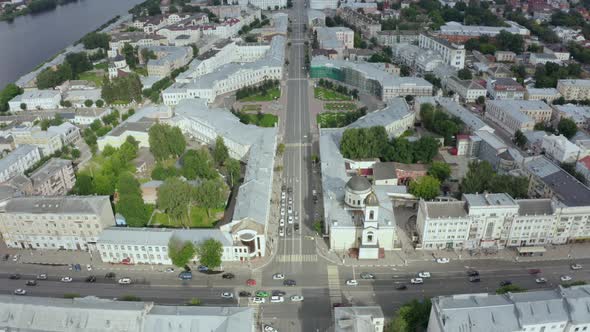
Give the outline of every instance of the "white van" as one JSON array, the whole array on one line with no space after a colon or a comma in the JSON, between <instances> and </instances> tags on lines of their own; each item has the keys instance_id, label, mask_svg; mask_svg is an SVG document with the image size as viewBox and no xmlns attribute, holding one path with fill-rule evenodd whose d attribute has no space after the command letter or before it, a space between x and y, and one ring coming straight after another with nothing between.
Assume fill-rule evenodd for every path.
<instances>
[{"instance_id":1,"label":"white van","mask_svg":"<svg viewBox=\"0 0 590 332\"><path fill-rule=\"evenodd\" d=\"M284 301L284 297L282 296L273 296L270 298L270 302L273 303L283 303Z\"/></svg>"}]
</instances>

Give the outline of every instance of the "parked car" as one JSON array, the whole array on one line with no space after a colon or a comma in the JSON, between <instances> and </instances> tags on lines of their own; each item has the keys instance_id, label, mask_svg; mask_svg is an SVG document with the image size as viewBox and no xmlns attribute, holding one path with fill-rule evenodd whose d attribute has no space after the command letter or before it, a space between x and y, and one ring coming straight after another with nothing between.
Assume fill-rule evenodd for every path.
<instances>
[{"instance_id":1,"label":"parked car","mask_svg":"<svg viewBox=\"0 0 590 332\"><path fill-rule=\"evenodd\" d=\"M582 269L582 265L578 264L572 264L571 267L572 270L578 270Z\"/></svg>"},{"instance_id":2,"label":"parked car","mask_svg":"<svg viewBox=\"0 0 590 332\"><path fill-rule=\"evenodd\" d=\"M296 284L295 280L287 279L289 280L284 280L283 283L284 286L296 286Z\"/></svg>"},{"instance_id":3,"label":"parked car","mask_svg":"<svg viewBox=\"0 0 590 332\"><path fill-rule=\"evenodd\" d=\"M270 296L270 294L266 291L264 291L260 290L256 292L255 295L257 297L265 298Z\"/></svg>"},{"instance_id":4,"label":"parked car","mask_svg":"<svg viewBox=\"0 0 590 332\"><path fill-rule=\"evenodd\" d=\"M283 280L285 278L284 274L280 273L275 273L273 276L273 280Z\"/></svg>"},{"instance_id":5,"label":"parked car","mask_svg":"<svg viewBox=\"0 0 590 332\"><path fill-rule=\"evenodd\" d=\"M304 299L304 297L299 295L295 295L291 296L290 300L293 302L302 302Z\"/></svg>"},{"instance_id":6,"label":"parked car","mask_svg":"<svg viewBox=\"0 0 590 332\"><path fill-rule=\"evenodd\" d=\"M176 271L172 268L168 268L164 271L167 273L173 273Z\"/></svg>"},{"instance_id":7,"label":"parked car","mask_svg":"<svg viewBox=\"0 0 590 332\"><path fill-rule=\"evenodd\" d=\"M437 261L435 262L442 264L449 263L450 261L450 259L448 258L439 258L435 260Z\"/></svg>"},{"instance_id":8,"label":"parked car","mask_svg":"<svg viewBox=\"0 0 590 332\"><path fill-rule=\"evenodd\" d=\"M115 279L116 275L116 274L112 272L108 272L110 273L105 274L105 279L111 280L109 279Z\"/></svg>"},{"instance_id":9,"label":"parked car","mask_svg":"<svg viewBox=\"0 0 590 332\"><path fill-rule=\"evenodd\" d=\"M252 299L252 303L257 304L264 304L266 302L265 298L259 297L255 297Z\"/></svg>"},{"instance_id":10,"label":"parked car","mask_svg":"<svg viewBox=\"0 0 590 332\"><path fill-rule=\"evenodd\" d=\"M87 271L92 271L92 266L89 264L87 264L86 267Z\"/></svg>"},{"instance_id":11,"label":"parked car","mask_svg":"<svg viewBox=\"0 0 590 332\"><path fill-rule=\"evenodd\" d=\"M279 290L273 290L272 292L272 296L285 296L286 294L286 292Z\"/></svg>"},{"instance_id":12,"label":"parked car","mask_svg":"<svg viewBox=\"0 0 590 332\"><path fill-rule=\"evenodd\" d=\"M14 292L15 295L26 295L27 293L27 291L23 289L19 289L21 288L17 289Z\"/></svg>"},{"instance_id":13,"label":"parked car","mask_svg":"<svg viewBox=\"0 0 590 332\"><path fill-rule=\"evenodd\" d=\"M571 276L567 275L562 275L560 278L560 280L564 282L573 280L573 278Z\"/></svg>"},{"instance_id":14,"label":"parked car","mask_svg":"<svg viewBox=\"0 0 590 332\"><path fill-rule=\"evenodd\" d=\"M250 297L251 295L251 293L247 291L240 291L238 295L241 297Z\"/></svg>"},{"instance_id":15,"label":"parked car","mask_svg":"<svg viewBox=\"0 0 590 332\"><path fill-rule=\"evenodd\" d=\"M279 226L285 226L285 223L284 218L281 218L279 222Z\"/></svg>"},{"instance_id":16,"label":"parked car","mask_svg":"<svg viewBox=\"0 0 590 332\"><path fill-rule=\"evenodd\" d=\"M411 284L423 284L424 282L422 278L413 278L410 280Z\"/></svg>"},{"instance_id":17,"label":"parked car","mask_svg":"<svg viewBox=\"0 0 590 332\"><path fill-rule=\"evenodd\" d=\"M79 264L75 264L74 267L75 271L81 271L81 265Z\"/></svg>"},{"instance_id":18,"label":"parked car","mask_svg":"<svg viewBox=\"0 0 590 332\"><path fill-rule=\"evenodd\" d=\"M430 272L428 272L422 271L424 272L419 272L418 275L418 277L423 278L430 278L431 276Z\"/></svg>"},{"instance_id":19,"label":"parked car","mask_svg":"<svg viewBox=\"0 0 590 332\"><path fill-rule=\"evenodd\" d=\"M198 267L198 271L201 272L205 272L209 271L209 268L207 266L201 265L199 266Z\"/></svg>"},{"instance_id":20,"label":"parked car","mask_svg":"<svg viewBox=\"0 0 590 332\"><path fill-rule=\"evenodd\" d=\"M534 281L538 284L543 284L547 282L546 278L541 277L541 278L534 279L536 280Z\"/></svg>"},{"instance_id":21,"label":"parked car","mask_svg":"<svg viewBox=\"0 0 590 332\"><path fill-rule=\"evenodd\" d=\"M248 279L246 283L248 287L249 286L256 286L256 280L252 279Z\"/></svg>"},{"instance_id":22,"label":"parked car","mask_svg":"<svg viewBox=\"0 0 590 332\"><path fill-rule=\"evenodd\" d=\"M42 274L38 274L36 277L37 280L47 280L48 278L47 274L43 273Z\"/></svg>"},{"instance_id":23,"label":"parked car","mask_svg":"<svg viewBox=\"0 0 590 332\"><path fill-rule=\"evenodd\" d=\"M63 277L59 280L62 282L67 283L71 283L73 280L74 279L68 276L64 276L66 277Z\"/></svg>"},{"instance_id":24,"label":"parked car","mask_svg":"<svg viewBox=\"0 0 590 332\"><path fill-rule=\"evenodd\" d=\"M293 217L294 216L290 215L288 217L288 222L289 224L293 224Z\"/></svg>"},{"instance_id":25,"label":"parked car","mask_svg":"<svg viewBox=\"0 0 590 332\"><path fill-rule=\"evenodd\" d=\"M354 279L349 279L351 280L347 280L346 283L347 286L358 286L358 281Z\"/></svg>"},{"instance_id":26,"label":"parked car","mask_svg":"<svg viewBox=\"0 0 590 332\"><path fill-rule=\"evenodd\" d=\"M500 286L507 286L512 285L512 282L509 280L504 280L500 282Z\"/></svg>"},{"instance_id":27,"label":"parked car","mask_svg":"<svg viewBox=\"0 0 590 332\"><path fill-rule=\"evenodd\" d=\"M279 227L279 235L280 237L284 237L285 235L284 229L283 227Z\"/></svg>"},{"instance_id":28,"label":"parked car","mask_svg":"<svg viewBox=\"0 0 590 332\"><path fill-rule=\"evenodd\" d=\"M363 279L375 279L375 276L372 274L367 272L364 272L360 273L360 278Z\"/></svg>"},{"instance_id":29,"label":"parked car","mask_svg":"<svg viewBox=\"0 0 590 332\"><path fill-rule=\"evenodd\" d=\"M192 272L188 271L184 271L180 273L179 272L178 278L181 280L192 280Z\"/></svg>"},{"instance_id":30,"label":"parked car","mask_svg":"<svg viewBox=\"0 0 590 332\"><path fill-rule=\"evenodd\" d=\"M264 328L264 332L278 332L277 329L276 329L273 327L269 325L265 325Z\"/></svg>"},{"instance_id":31,"label":"parked car","mask_svg":"<svg viewBox=\"0 0 590 332\"><path fill-rule=\"evenodd\" d=\"M122 278L118 280L118 283L122 285L124 285L131 284L132 282L130 278Z\"/></svg>"},{"instance_id":32,"label":"parked car","mask_svg":"<svg viewBox=\"0 0 590 332\"><path fill-rule=\"evenodd\" d=\"M14 262L18 261L19 257L19 255L14 255L12 259L13 263Z\"/></svg>"},{"instance_id":33,"label":"parked car","mask_svg":"<svg viewBox=\"0 0 590 332\"><path fill-rule=\"evenodd\" d=\"M223 292L221 295L222 298L227 299L232 299L234 298L234 294L230 292Z\"/></svg>"},{"instance_id":34,"label":"parked car","mask_svg":"<svg viewBox=\"0 0 590 332\"><path fill-rule=\"evenodd\" d=\"M297 231L298 231L300 226L299 227L299 223L295 223L294 226L294 230Z\"/></svg>"},{"instance_id":35,"label":"parked car","mask_svg":"<svg viewBox=\"0 0 590 332\"><path fill-rule=\"evenodd\" d=\"M533 268L535 269L529 269L528 272L529 274L534 275L541 273L541 270L537 268Z\"/></svg>"},{"instance_id":36,"label":"parked car","mask_svg":"<svg viewBox=\"0 0 590 332\"><path fill-rule=\"evenodd\" d=\"M395 287L396 290L406 290L407 288L408 287L404 284L397 284Z\"/></svg>"},{"instance_id":37,"label":"parked car","mask_svg":"<svg viewBox=\"0 0 590 332\"><path fill-rule=\"evenodd\" d=\"M282 296L273 296L270 298L270 302L273 303L283 303L284 301L284 297Z\"/></svg>"},{"instance_id":38,"label":"parked car","mask_svg":"<svg viewBox=\"0 0 590 332\"><path fill-rule=\"evenodd\" d=\"M85 280L85 282L92 283L96 282L96 277L92 275L90 276L88 276Z\"/></svg>"},{"instance_id":39,"label":"parked car","mask_svg":"<svg viewBox=\"0 0 590 332\"><path fill-rule=\"evenodd\" d=\"M37 281L35 280L30 280L26 281L25 285L28 286L35 286L37 285Z\"/></svg>"},{"instance_id":40,"label":"parked car","mask_svg":"<svg viewBox=\"0 0 590 332\"><path fill-rule=\"evenodd\" d=\"M10 254L5 254L3 257L3 261L7 261L10 257Z\"/></svg>"},{"instance_id":41,"label":"parked car","mask_svg":"<svg viewBox=\"0 0 590 332\"><path fill-rule=\"evenodd\" d=\"M21 279L21 275L19 274L11 274L9 277L9 279L16 280Z\"/></svg>"},{"instance_id":42,"label":"parked car","mask_svg":"<svg viewBox=\"0 0 590 332\"><path fill-rule=\"evenodd\" d=\"M225 279L234 279L235 275L232 273L224 273L223 275L222 273L222 278Z\"/></svg>"}]
</instances>

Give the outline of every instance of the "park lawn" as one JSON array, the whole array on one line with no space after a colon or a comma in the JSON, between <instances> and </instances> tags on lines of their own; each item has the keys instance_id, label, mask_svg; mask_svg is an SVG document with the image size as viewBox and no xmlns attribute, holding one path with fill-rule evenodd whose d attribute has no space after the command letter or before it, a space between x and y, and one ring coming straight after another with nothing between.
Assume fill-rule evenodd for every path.
<instances>
[{"instance_id":1,"label":"park lawn","mask_svg":"<svg viewBox=\"0 0 590 332\"><path fill-rule=\"evenodd\" d=\"M317 123L323 128L336 128L343 127L346 116L346 113L334 112L326 112L317 115Z\"/></svg>"},{"instance_id":2,"label":"park lawn","mask_svg":"<svg viewBox=\"0 0 590 332\"><path fill-rule=\"evenodd\" d=\"M356 104L352 103L327 103L325 104L324 105L324 109L332 111L337 110L355 110L356 108Z\"/></svg>"},{"instance_id":3,"label":"park lawn","mask_svg":"<svg viewBox=\"0 0 590 332\"><path fill-rule=\"evenodd\" d=\"M278 121L278 116L270 114L263 114L260 120L258 114L245 114L248 119L248 123L256 125L260 127L274 127L275 125Z\"/></svg>"},{"instance_id":4,"label":"park lawn","mask_svg":"<svg viewBox=\"0 0 590 332\"><path fill-rule=\"evenodd\" d=\"M97 86L102 86L104 76L98 75L96 72L92 71L87 71L79 74L79 79L81 80L85 80L94 82Z\"/></svg>"},{"instance_id":5,"label":"park lawn","mask_svg":"<svg viewBox=\"0 0 590 332\"><path fill-rule=\"evenodd\" d=\"M242 99L240 99L240 101L247 102L257 102L268 101L272 101L279 98L280 96L280 91L279 87L268 90L266 93L262 94L258 94L252 95Z\"/></svg>"},{"instance_id":6,"label":"park lawn","mask_svg":"<svg viewBox=\"0 0 590 332\"><path fill-rule=\"evenodd\" d=\"M103 63L99 63L95 65L94 64L94 69L101 69L107 71L108 69L108 64L105 62L101 62Z\"/></svg>"},{"instance_id":7,"label":"park lawn","mask_svg":"<svg viewBox=\"0 0 590 332\"><path fill-rule=\"evenodd\" d=\"M253 104L255 105L244 105L241 110L243 112L256 112L261 111L262 107L262 106L258 104Z\"/></svg>"},{"instance_id":8,"label":"park lawn","mask_svg":"<svg viewBox=\"0 0 590 332\"><path fill-rule=\"evenodd\" d=\"M200 207L196 206L191 206L191 221L190 228L210 228L214 227L215 223L223 217L223 209L211 209L209 212L211 216L207 216L207 212L205 208ZM160 212L155 214L154 215L151 222L152 226L158 225L162 227L178 228L185 227L179 221L168 217L165 213Z\"/></svg>"},{"instance_id":9,"label":"park lawn","mask_svg":"<svg viewBox=\"0 0 590 332\"><path fill-rule=\"evenodd\" d=\"M348 100L352 99L350 97L335 91L321 87L315 87L314 90L314 95L316 99L334 101L341 101Z\"/></svg>"}]
</instances>

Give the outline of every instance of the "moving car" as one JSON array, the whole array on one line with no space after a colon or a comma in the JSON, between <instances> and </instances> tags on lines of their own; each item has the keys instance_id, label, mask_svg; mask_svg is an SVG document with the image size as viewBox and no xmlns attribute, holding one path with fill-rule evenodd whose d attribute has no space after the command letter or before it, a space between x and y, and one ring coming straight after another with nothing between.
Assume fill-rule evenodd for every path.
<instances>
[{"instance_id":1,"label":"moving car","mask_svg":"<svg viewBox=\"0 0 590 332\"><path fill-rule=\"evenodd\" d=\"M471 276L470 278L469 276L469 281L472 282L479 282L481 281L479 276Z\"/></svg>"},{"instance_id":2,"label":"moving car","mask_svg":"<svg viewBox=\"0 0 590 332\"><path fill-rule=\"evenodd\" d=\"M442 264L449 263L450 261L450 259L448 258L443 258L445 257L436 259L436 262Z\"/></svg>"},{"instance_id":3,"label":"moving car","mask_svg":"<svg viewBox=\"0 0 590 332\"><path fill-rule=\"evenodd\" d=\"M284 218L281 218L279 222L279 226L284 226L285 224Z\"/></svg>"},{"instance_id":4,"label":"moving car","mask_svg":"<svg viewBox=\"0 0 590 332\"><path fill-rule=\"evenodd\" d=\"M275 273L273 276L273 280L281 280L285 278L284 274L280 273Z\"/></svg>"},{"instance_id":5,"label":"moving car","mask_svg":"<svg viewBox=\"0 0 590 332\"><path fill-rule=\"evenodd\" d=\"M395 286L395 289L398 290L406 290L407 288L408 287L404 284L399 284Z\"/></svg>"},{"instance_id":6,"label":"moving car","mask_svg":"<svg viewBox=\"0 0 590 332\"><path fill-rule=\"evenodd\" d=\"M283 303L284 301L284 297L282 296L273 296L270 298L270 302L273 303Z\"/></svg>"},{"instance_id":7,"label":"moving car","mask_svg":"<svg viewBox=\"0 0 590 332\"><path fill-rule=\"evenodd\" d=\"M11 274L9 277L9 279L16 280L20 279L21 277L21 275L19 274Z\"/></svg>"},{"instance_id":8,"label":"moving car","mask_svg":"<svg viewBox=\"0 0 590 332\"><path fill-rule=\"evenodd\" d=\"M424 272L419 272L418 275L418 277L423 278L430 278L431 276L430 272L428 272L422 271Z\"/></svg>"},{"instance_id":9,"label":"moving car","mask_svg":"<svg viewBox=\"0 0 590 332\"><path fill-rule=\"evenodd\" d=\"M375 276L372 274L367 272L364 272L360 273L361 280L362 279L375 279Z\"/></svg>"},{"instance_id":10,"label":"moving car","mask_svg":"<svg viewBox=\"0 0 590 332\"><path fill-rule=\"evenodd\" d=\"M89 264L87 264L86 267L87 271L92 271L92 266Z\"/></svg>"},{"instance_id":11,"label":"moving car","mask_svg":"<svg viewBox=\"0 0 590 332\"><path fill-rule=\"evenodd\" d=\"M578 270L582 269L582 265L578 264L572 264L571 267L572 270Z\"/></svg>"},{"instance_id":12,"label":"moving car","mask_svg":"<svg viewBox=\"0 0 590 332\"><path fill-rule=\"evenodd\" d=\"M96 277L91 275L92 276L88 276L85 280L85 282L87 282L91 283L96 282Z\"/></svg>"},{"instance_id":13,"label":"moving car","mask_svg":"<svg viewBox=\"0 0 590 332\"><path fill-rule=\"evenodd\" d=\"M179 279L184 280L192 280L192 272L188 271L182 271L178 276Z\"/></svg>"},{"instance_id":14,"label":"moving car","mask_svg":"<svg viewBox=\"0 0 590 332\"><path fill-rule=\"evenodd\" d=\"M560 278L561 281L571 281L573 278L570 276L566 275L562 275Z\"/></svg>"},{"instance_id":15,"label":"moving car","mask_svg":"<svg viewBox=\"0 0 590 332\"><path fill-rule=\"evenodd\" d=\"M164 271L167 273L173 273L175 270L172 268L168 268Z\"/></svg>"},{"instance_id":16,"label":"moving car","mask_svg":"<svg viewBox=\"0 0 590 332\"><path fill-rule=\"evenodd\" d=\"M542 278L544 277L535 279L535 282L538 284L543 284L547 282L546 278Z\"/></svg>"},{"instance_id":17,"label":"moving car","mask_svg":"<svg viewBox=\"0 0 590 332\"><path fill-rule=\"evenodd\" d=\"M512 285L512 282L509 280L504 280L500 282L500 286L507 286Z\"/></svg>"},{"instance_id":18,"label":"moving car","mask_svg":"<svg viewBox=\"0 0 590 332\"><path fill-rule=\"evenodd\" d=\"M288 279L289 280L284 280L283 283L284 286L296 286L296 282L294 280Z\"/></svg>"},{"instance_id":19,"label":"moving car","mask_svg":"<svg viewBox=\"0 0 590 332\"><path fill-rule=\"evenodd\" d=\"M122 285L129 284L133 283L132 282L130 278L122 278L118 280L118 283Z\"/></svg>"},{"instance_id":20,"label":"moving car","mask_svg":"<svg viewBox=\"0 0 590 332\"><path fill-rule=\"evenodd\" d=\"M44 274L38 274L36 277L37 280L47 280L48 277L47 274L43 273Z\"/></svg>"},{"instance_id":21,"label":"moving car","mask_svg":"<svg viewBox=\"0 0 590 332\"><path fill-rule=\"evenodd\" d=\"M260 290L256 292L255 295L257 297L265 298L270 296L270 294L269 293L265 291Z\"/></svg>"},{"instance_id":22,"label":"moving car","mask_svg":"<svg viewBox=\"0 0 590 332\"><path fill-rule=\"evenodd\" d=\"M105 274L105 279L115 279L116 275L116 274L112 272L108 272L110 273Z\"/></svg>"},{"instance_id":23,"label":"moving car","mask_svg":"<svg viewBox=\"0 0 590 332\"><path fill-rule=\"evenodd\" d=\"M28 286L35 286L37 285L37 281L35 280L30 280L26 281L25 285Z\"/></svg>"},{"instance_id":24,"label":"moving car","mask_svg":"<svg viewBox=\"0 0 590 332\"><path fill-rule=\"evenodd\" d=\"M269 325L265 325L264 328L264 332L278 332L278 330L273 327Z\"/></svg>"},{"instance_id":25,"label":"moving car","mask_svg":"<svg viewBox=\"0 0 590 332\"><path fill-rule=\"evenodd\" d=\"M19 255L14 255L12 259L13 263L14 262L18 261L19 257Z\"/></svg>"},{"instance_id":26,"label":"moving car","mask_svg":"<svg viewBox=\"0 0 590 332\"><path fill-rule=\"evenodd\" d=\"M409 281L413 284L423 284L423 282L424 282L422 278L413 278Z\"/></svg>"},{"instance_id":27,"label":"moving car","mask_svg":"<svg viewBox=\"0 0 590 332\"><path fill-rule=\"evenodd\" d=\"M250 297L251 295L251 293L247 291L240 291L238 295L240 296L238 297Z\"/></svg>"},{"instance_id":28,"label":"moving car","mask_svg":"<svg viewBox=\"0 0 590 332\"><path fill-rule=\"evenodd\" d=\"M64 276L66 277L62 277L60 280L60 281L65 283L69 283L73 281L73 278L72 278L68 276Z\"/></svg>"},{"instance_id":29,"label":"moving car","mask_svg":"<svg viewBox=\"0 0 590 332\"><path fill-rule=\"evenodd\" d=\"M207 266L201 265L199 266L197 267L199 268L197 268L199 272L205 272L209 271L209 268Z\"/></svg>"},{"instance_id":30,"label":"moving car","mask_svg":"<svg viewBox=\"0 0 590 332\"><path fill-rule=\"evenodd\" d=\"M291 296L290 300L293 302L302 302L304 299L304 297L299 295L295 295Z\"/></svg>"},{"instance_id":31,"label":"moving car","mask_svg":"<svg viewBox=\"0 0 590 332\"><path fill-rule=\"evenodd\" d=\"M248 279L246 283L248 287L249 286L256 286L256 280L252 279Z\"/></svg>"},{"instance_id":32,"label":"moving car","mask_svg":"<svg viewBox=\"0 0 590 332\"><path fill-rule=\"evenodd\" d=\"M471 277L475 276L479 276L479 272L475 270L468 270L467 273L467 275Z\"/></svg>"},{"instance_id":33,"label":"moving car","mask_svg":"<svg viewBox=\"0 0 590 332\"><path fill-rule=\"evenodd\" d=\"M264 304L266 300L264 299L266 298L259 297L255 297L252 299L252 303L257 304Z\"/></svg>"},{"instance_id":34,"label":"moving car","mask_svg":"<svg viewBox=\"0 0 590 332\"><path fill-rule=\"evenodd\" d=\"M225 279L232 279L236 276L232 273L224 273L223 275L222 273L222 278Z\"/></svg>"},{"instance_id":35,"label":"moving car","mask_svg":"<svg viewBox=\"0 0 590 332\"><path fill-rule=\"evenodd\" d=\"M234 294L230 292L222 292L221 297L225 299L232 299L234 298Z\"/></svg>"},{"instance_id":36,"label":"moving car","mask_svg":"<svg viewBox=\"0 0 590 332\"><path fill-rule=\"evenodd\" d=\"M23 289L16 289L14 292L15 295L26 295L27 293L27 291Z\"/></svg>"},{"instance_id":37,"label":"moving car","mask_svg":"<svg viewBox=\"0 0 590 332\"><path fill-rule=\"evenodd\" d=\"M346 283L347 286L358 286L358 281L353 279L349 279L351 280L347 280Z\"/></svg>"},{"instance_id":38,"label":"moving car","mask_svg":"<svg viewBox=\"0 0 590 332\"><path fill-rule=\"evenodd\" d=\"M534 275L538 274L542 271L540 269L536 268L532 269L530 269L528 270L529 274Z\"/></svg>"}]
</instances>

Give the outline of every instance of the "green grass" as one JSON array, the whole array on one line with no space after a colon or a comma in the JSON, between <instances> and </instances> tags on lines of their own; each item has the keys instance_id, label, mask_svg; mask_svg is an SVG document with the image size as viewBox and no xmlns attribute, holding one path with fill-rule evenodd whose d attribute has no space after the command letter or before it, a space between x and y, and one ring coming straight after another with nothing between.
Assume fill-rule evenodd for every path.
<instances>
[{"instance_id":1,"label":"green grass","mask_svg":"<svg viewBox=\"0 0 590 332\"><path fill-rule=\"evenodd\" d=\"M108 64L106 62L102 62L104 63L101 63L94 65L94 69L99 69L107 71L108 69Z\"/></svg>"},{"instance_id":2,"label":"green grass","mask_svg":"<svg viewBox=\"0 0 590 332\"><path fill-rule=\"evenodd\" d=\"M327 103L325 104L324 105L324 109L333 111L334 110L355 110L356 108L356 104L352 103Z\"/></svg>"},{"instance_id":3,"label":"green grass","mask_svg":"<svg viewBox=\"0 0 590 332\"><path fill-rule=\"evenodd\" d=\"M142 67L138 67L133 70L136 73L141 76L148 76L148 73L147 68Z\"/></svg>"},{"instance_id":4,"label":"green grass","mask_svg":"<svg viewBox=\"0 0 590 332\"><path fill-rule=\"evenodd\" d=\"M348 100L352 99L350 97L335 91L331 90L321 87L315 87L314 90L314 95L316 99L331 101L341 101Z\"/></svg>"},{"instance_id":5,"label":"green grass","mask_svg":"<svg viewBox=\"0 0 590 332\"><path fill-rule=\"evenodd\" d=\"M337 128L345 126L345 122L346 114L338 112L328 112L322 113L317 115L317 123L323 128Z\"/></svg>"},{"instance_id":6,"label":"green grass","mask_svg":"<svg viewBox=\"0 0 590 332\"><path fill-rule=\"evenodd\" d=\"M278 121L278 116L270 114L262 114L262 117L257 114L244 114L244 116L249 124L253 124L258 126L261 127L274 127L275 125Z\"/></svg>"},{"instance_id":7,"label":"green grass","mask_svg":"<svg viewBox=\"0 0 590 332\"><path fill-rule=\"evenodd\" d=\"M256 112L261 111L262 107L261 105L256 104L254 105L244 105L241 110L243 112Z\"/></svg>"},{"instance_id":8,"label":"green grass","mask_svg":"<svg viewBox=\"0 0 590 332\"><path fill-rule=\"evenodd\" d=\"M222 218L224 209L211 209L209 212L210 216L207 215L206 209L196 206L191 206L191 219L190 228L210 228L214 227L215 223ZM168 227L173 228L177 228L185 226L179 221L170 218L164 213L156 213L153 217L151 225L155 226L156 225Z\"/></svg>"},{"instance_id":9,"label":"green grass","mask_svg":"<svg viewBox=\"0 0 590 332\"><path fill-rule=\"evenodd\" d=\"M260 94L252 95L242 99L240 99L240 101L247 102L254 102L271 101L279 98L280 96L280 90L278 87L269 90L265 93L264 94Z\"/></svg>"},{"instance_id":10,"label":"green grass","mask_svg":"<svg viewBox=\"0 0 590 332\"><path fill-rule=\"evenodd\" d=\"M79 79L81 80L85 80L94 82L97 86L102 86L102 84L104 76L99 75L95 72L91 71L87 71L80 74L79 75Z\"/></svg>"}]
</instances>

